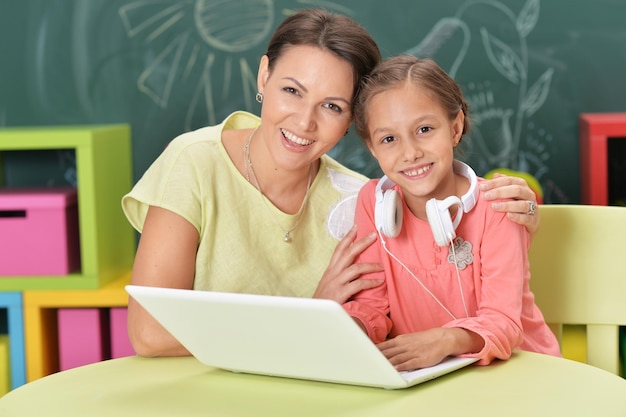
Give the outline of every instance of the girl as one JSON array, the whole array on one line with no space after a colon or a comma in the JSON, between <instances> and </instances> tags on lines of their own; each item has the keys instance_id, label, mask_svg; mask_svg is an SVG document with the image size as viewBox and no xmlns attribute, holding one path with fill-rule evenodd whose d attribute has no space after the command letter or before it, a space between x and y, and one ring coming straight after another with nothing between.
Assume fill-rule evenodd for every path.
<instances>
[{"instance_id":1,"label":"girl","mask_svg":"<svg viewBox=\"0 0 626 417\"><path fill-rule=\"evenodd\" d=\"M380 239L359 255L358 262L383 264L384 271L364 275L368 279L384 279L384 284L360 292L343 305L398 370L407 370L435 365L451 354L478 357L481 365L489 364L494 358L507 359L516 348L560 356L557 340L545 323L529 289L529 269L527 253L530 239L528 231L520 225L507 220L505 214L494 212L480 196L479 186L484 180L476 177L471 168L454 159L454 150L469 129L468 108L458 85L433 61L405 55L386 60L365 79L355 106L356 129L386 175L380 180L370 180L359 193L355 220L360 237L376 231Z\"/></svg>"}]
</instances>

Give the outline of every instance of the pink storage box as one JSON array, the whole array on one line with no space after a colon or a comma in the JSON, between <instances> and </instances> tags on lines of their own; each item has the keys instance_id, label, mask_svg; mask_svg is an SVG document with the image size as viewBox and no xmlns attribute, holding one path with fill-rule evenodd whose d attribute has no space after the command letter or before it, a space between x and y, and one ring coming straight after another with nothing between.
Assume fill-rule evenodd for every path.
<instances>
[{"instance_id":1,"label":"pink storage box","mask_svg":"<svg viewBox=\"0 0 626 417\"><path fill-rule=\"evenodd\" d=\"M80 253L78 219L77 196L76 189L71 187L56 187L54 188L0 188L0 276L31 275L64 275L80 270Z\"/></svg>"},{"instance_id":2,"label":"pink storage box","mask_svg":"<svg viewBox=\"0 0 626 417\"><path fill-rule=\"evenodd\" d=\"M98 308L62 308L57 311L59 350L59 365L61 371L102 361L109 358L107 333L108 327L105 311Z\"/></svg>"},{"instance_id":3,"label":"pink storage box","mask_svg":"<svg viewBox=\"0 0 626 417\"><path fill-rule=\"evenodd\" d=\"M133 356L136 354L130 342L127 327L127 307L115 307L110 309L110 328L111 350L111 357L112 359L129 356Z\"/></svg>"}]
</instances>

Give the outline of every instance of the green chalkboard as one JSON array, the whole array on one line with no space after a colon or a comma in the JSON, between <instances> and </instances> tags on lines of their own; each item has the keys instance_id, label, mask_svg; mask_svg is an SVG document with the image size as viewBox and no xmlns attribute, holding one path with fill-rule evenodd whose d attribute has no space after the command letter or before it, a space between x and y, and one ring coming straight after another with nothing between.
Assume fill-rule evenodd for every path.
<instances>
[{"instance_id":1,"label":"green chalkboard","mask_svg":"<svg viewBox=\"0 0 626 417\"><path fill-rule=\"evenodd\" d=\"M532 173L543 186L546 203L579 203L578 115L582 112L626 112L626 3L622 0L480 0L327 1L237 0L228 2L215 0L0 0L0 126L127 123L132 126L134 174L137 179L170 140L179 133L219 121L232 110L243 109L258 113L258 104L254 102L256 69L271 32L283 17L298 8L318 5L350 15L370 30L386 56L407 52L435 58L461 84L471 104L474 132L465 139L465 157L481 175L498 166ZM71 176L73 156L54 151L30 161L23 155L3 155L5 181L19 181L30 172L24 164L54 165L64 172L49 175L48 182L64 181ZM339 161L368 175L378 175L378 168L353 132L331 152Z\"/></svg>"}]
</instances>

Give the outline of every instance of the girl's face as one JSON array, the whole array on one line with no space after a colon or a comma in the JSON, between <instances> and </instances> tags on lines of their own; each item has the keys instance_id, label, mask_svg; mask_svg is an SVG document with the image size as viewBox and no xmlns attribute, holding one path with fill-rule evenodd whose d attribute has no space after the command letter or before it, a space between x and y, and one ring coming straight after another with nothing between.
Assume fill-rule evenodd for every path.
<instances>
[{"instance_id":1,"label":"girl's face","mask_svg":"<svg viewBox=\"0 0 626 417\"><path fill-rule=\"evenodd\" d=\"M464 114L460 110L454 120L450 120L446 112L440 104L431 97L432 93L428 90L407 82L395 86L371 97L367 107L368 123L367 128L370 135L369 148L384 173L402 189L404 199L415 214L422 212L427 200L431 198L442 199L456 193L453 169L453 150L456 143L460 140L463 129Z\"/></svg>"},{"instance_id":2,"label":"girl's face","mask_svg":"<svg viewBox=\"0 0 626 417\"><path fill-rule=\"evenodd\" d=\"M291 46L286 49L274 64L272 71L269 71L267 56L262 57L258 77L258 89L264 96L261 115L262 121L260 129L266 146L278 169L291 170L308 168L310 163L316 160L331 149L344 136L352 121L351 107L353 92L353 72L350 64L327 51L311 46Z\"/></svg>"}]
</instances>

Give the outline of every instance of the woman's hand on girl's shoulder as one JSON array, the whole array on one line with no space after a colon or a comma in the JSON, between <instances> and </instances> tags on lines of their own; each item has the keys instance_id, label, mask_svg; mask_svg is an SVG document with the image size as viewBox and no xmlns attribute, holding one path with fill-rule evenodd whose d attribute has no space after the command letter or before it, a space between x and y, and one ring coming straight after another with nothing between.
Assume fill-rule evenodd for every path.
<instances>
[{"instance_id":1,"label":"woman's hand on girl's shoulder","mask_svg":"<svg viewBox=\"0 0 626 417\"><path fill-rule=\"evenodd\" d=\"M358 279L364 274L375 272L379 272L383 270L382 265L378 264L362 263L355 263L356 258L368 247L376 240L376 234L372 233L356 241L357 231L355 225L336 247L328 267L323 275L312 298L321 298L334 300L341 304L345 303L354 295L363 290L375 287L381 284L383 280L365 279Z\"/></svg>"},{"instance_id":2,"label":"woman's hand on girl's shoulder","mask_svg":"<svg viewBox=\"0 0 626 417\"><path fill-rule=\"evenodd\" d=\"M506 212L509 219L527 228L532 237L538 230L540 226L540 220L537 195L534 191L523 178L498 174L494 174L494 178L489 180L482 181L479 186L482 191L482 196L485 200L494 201L491 206L494 211L502 212Z\"/></svg>"}]
</instances>

